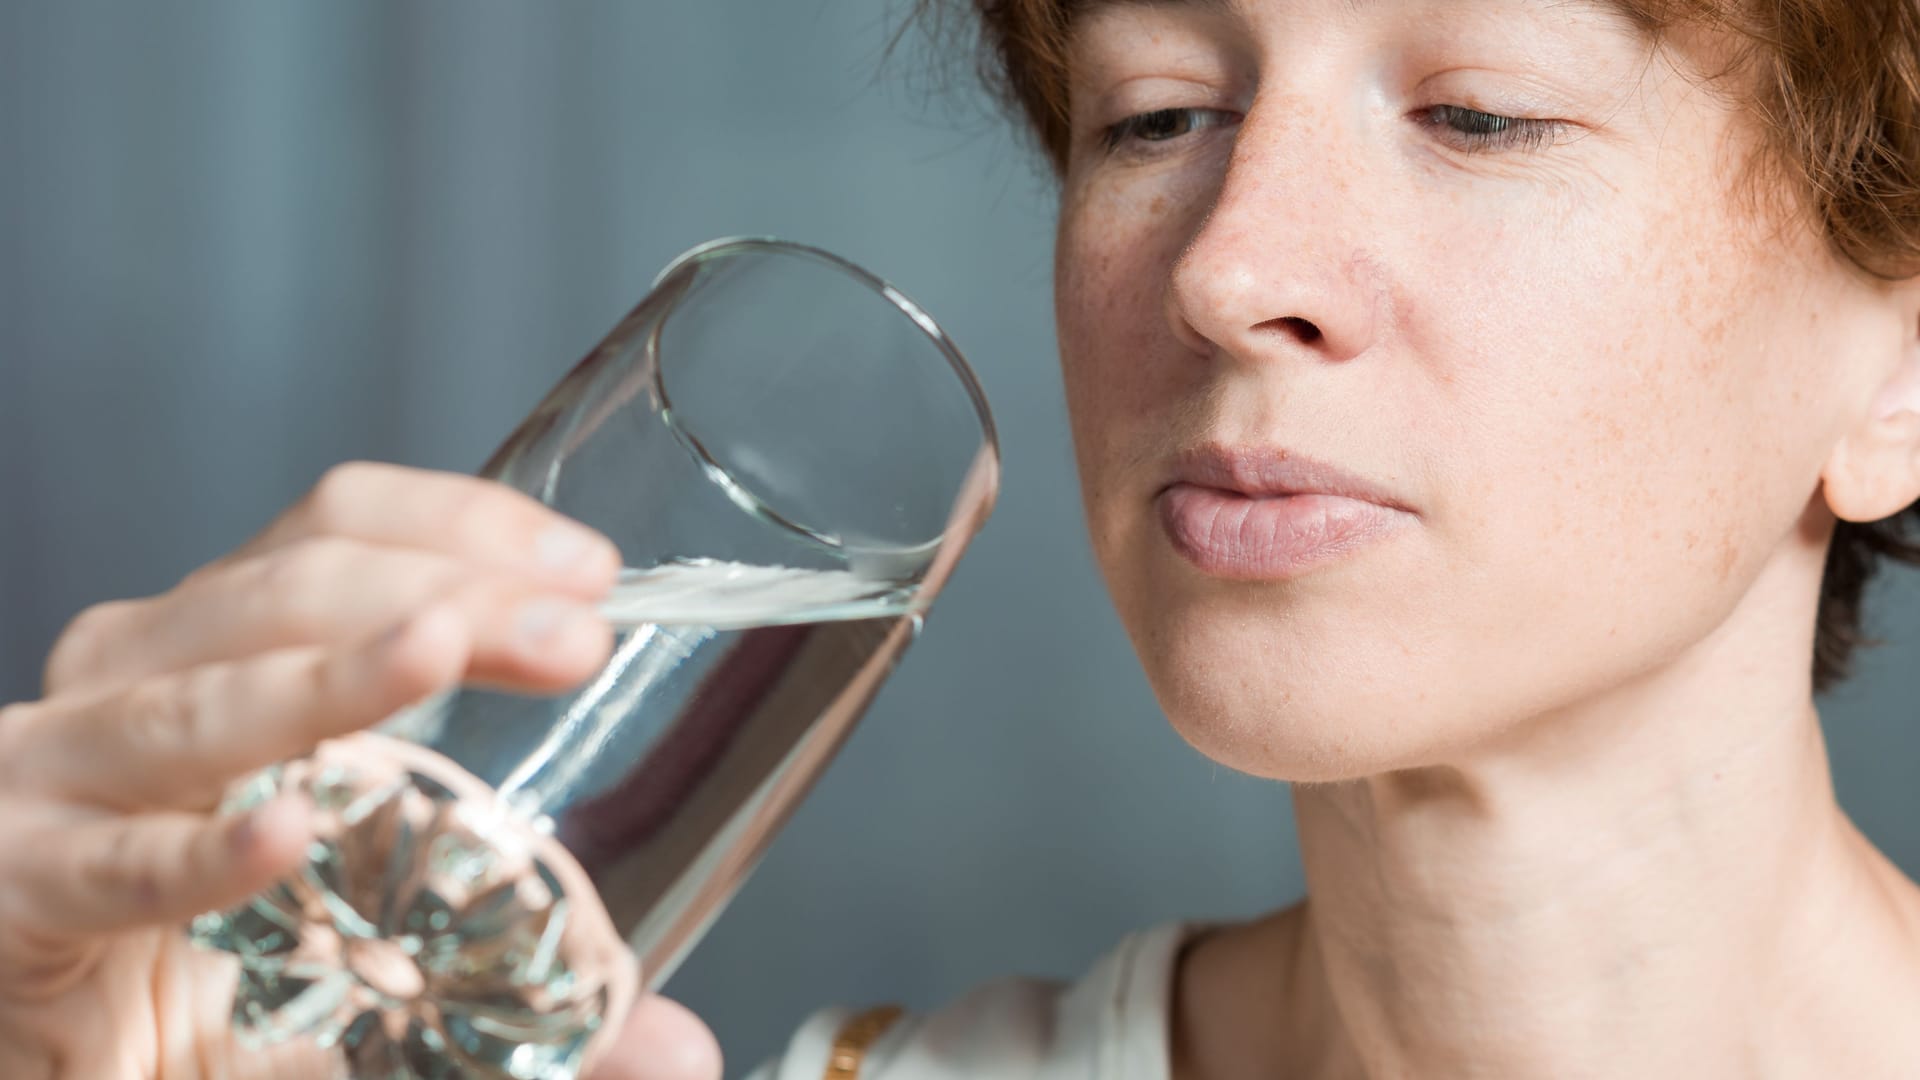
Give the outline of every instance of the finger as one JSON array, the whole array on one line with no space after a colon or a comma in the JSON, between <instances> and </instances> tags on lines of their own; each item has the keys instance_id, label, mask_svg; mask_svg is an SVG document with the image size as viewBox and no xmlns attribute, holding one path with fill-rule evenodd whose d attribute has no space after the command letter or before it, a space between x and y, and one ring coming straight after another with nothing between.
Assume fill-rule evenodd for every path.
<instances>
[{"instance_id":1,"label":"finger","mask_svg":"<svg viewBox=\"0 0 1920 1080\"><path fill-rule=\"evenodd\" d=\"M306 538L331 535L440 553L477 566L530 575L559 588L605 589L620 569L619 552L607 537L498 482L463 475L357 461L332 468L300 502L228 558L245 559Z\"/></svg>"},{"instance_id":2,"label":"finger","mask_svg":"<svg viewBox=\"0 0 1920 1080\"><path fill-rule=\"evenodd\" d=\"M334 645L366 636L442 600L468 620L474 642L468 677L473 681L531 691L558 689L581 678L576 658L552 655L538 634L544 618L565 607L567 599L597 600L588 589L558 595L518 577L478 571L447 556L335 537L304 540L200 575L163 596L85 613L62 639L48 665L49 695L84 686L89 693L106 693L151 677L284 648Z\"/></svg>"},{"instance_id":3,"label":"finger","mask_svg":"<svg viewBox=\"0 0 1920 1080\"><path fill-rule=\"evenodd\" d=\"M180 812L104 818L60 831L57 841L28 845L6 857L8 887L15 892L10 906L27 925L54 935L98 934L185 921L203 912L231 907L264 890L299 867L311 835L306 806L296 798L280 798L232 819Z\"/></svg>"},{"instance_id":4,"label":"finger","mask_svg":"<svg viewBox=\"0 0 1920 1080\"><path fill-rule=\"evenodd\" d=\"M588 1080L718 1080L722 1075L722 1052L712 1032L696 1015L677 1002L652 994L643 996L597 1065L588 1075Z\"/></svg>"},{"instance_id":5,"label":"finger","mask_svg":"<svg viewBox=\"0 0 1920 1080\"><path fill-rule=\"evenodd\" d=\"M267 765L304 754L323 739L370 726L411 703L452 685L466 665L470 644L465 624L451 611L435 608L352 648L289 650L146 681L117 694L68 703L59 699L30 706L23 722L16 720L5 767L13 782L64 799L126 809L153 807L207 808L232 780Z\"/></svg>"}]
</instances>

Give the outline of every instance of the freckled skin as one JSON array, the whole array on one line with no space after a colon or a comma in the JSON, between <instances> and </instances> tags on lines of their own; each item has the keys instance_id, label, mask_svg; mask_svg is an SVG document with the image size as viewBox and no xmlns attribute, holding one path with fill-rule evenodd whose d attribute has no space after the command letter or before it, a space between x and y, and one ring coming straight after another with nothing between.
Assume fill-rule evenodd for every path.
<instances>
[{"instance_id":1,"label":"freckled skin","mask_svg":"<svg viewBox=\"0 0 1920 1080\"><path fill-rule=\"evenodd\" d=\"M1737 196L1755 140L1744 119L1663 48L1653 61L1618 28L1568 27L1538 7L1484 67L1434 89L1391 71L1379 56L1429 56L1392 38L1391 21L1325 16L1335 5L1306 3L1314 33L1286 23L1289 5L1257 5L1236 38L1199 16L1127 9L1088 21L1074 45L1073 155L1064 185L1057 248L1056 302L1064 376L1092 546L1159 699L1181 734L1216 760L1283 780L1332 780L1454 759L1527 726L1602 708L1610 692L1674 665L1715 636L1810 637L1812 596L1830 520L1819 498L1819 478L1872 366L1900 347L1881 287L1841 264L1799 219L1758 213ZM1389 539L1290 582L1227 582L1203 576L1172 549L1153 509L1171 451L1210 438L1291 448L1385 485L1418 513ZM1464 153L1408 120L1444 94L1526 97L1533 83L1513 76L1543 33L1603 58L1551 100L1591 128L1584 138L1535 150ZM1187 136L1149 161L1103 156L1090 132L1124 113L1171 107L1231 108L1235 124ZM1756 600L1778 578L1793 598ZM1779 618L1793 604L1807 625Z\"/></svg>"}]
</instances>

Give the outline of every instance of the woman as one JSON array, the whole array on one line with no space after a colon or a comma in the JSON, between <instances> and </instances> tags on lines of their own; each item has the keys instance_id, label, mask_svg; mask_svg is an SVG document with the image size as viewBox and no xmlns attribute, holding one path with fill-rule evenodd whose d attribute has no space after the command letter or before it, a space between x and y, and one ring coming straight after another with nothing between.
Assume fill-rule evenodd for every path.
<instances>
[{"instance_id":1,"label":"woman","mask_svg":"<svg viewBox=\"0 0 1920 1080\"><path fill-rule=\"evenodd\" d=\"M980 0L988 39L1062 180L1056 293L1064 370L1092 545L1161 704L1184 738L1226 766L1293 783L1310 899L1245 926L1159 926L1128 939L1078 984L994 983L927 1017L828 1009L760 1076L1222 1078L1920 1076L1920 894L1849 823L1830 790L1813 692L1843 675L1863 585L1882 554L1913 558L1895 526L1920 496L1920 21L1911 1L1281 0ZM338 470L259 538L160 597L83 613L49 658L45 697L0 716L0 1077L283 1076L227 1042L217 969L169 929L191 913L241 898L295 865L305 828L297 807L274 804L236 823L207 817L222 782L461 679L538 690L583 679L609 647L591 605L615 573L611 547L509 493L458 478L361 465ZM695 1018L652 998L633 1015L603 1077L717 1077L718 1050Z\"/></svg>"}]
</instances>

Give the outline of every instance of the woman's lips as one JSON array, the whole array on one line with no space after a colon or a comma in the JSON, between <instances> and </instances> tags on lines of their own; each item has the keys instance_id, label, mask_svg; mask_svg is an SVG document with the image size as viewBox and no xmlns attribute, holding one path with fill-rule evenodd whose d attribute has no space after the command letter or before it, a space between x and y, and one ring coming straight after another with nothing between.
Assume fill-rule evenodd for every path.
<instances>
[{"instance_id":1,"label":"woman's lips","mask_svg":"<svg viewBox=\"0 0 1920 1080\"><path fill-rule=\"evenodd\" d=\"M1349 553L1387 534L1407 516L1404 512L1361 499L1315 492L1259 496L1183 482L1168 487L1156 498L1161 522L1176 551L1203 572L1219 577L1266 580L1296 577L1314 566Z\"/></svg>"}]
</instances>

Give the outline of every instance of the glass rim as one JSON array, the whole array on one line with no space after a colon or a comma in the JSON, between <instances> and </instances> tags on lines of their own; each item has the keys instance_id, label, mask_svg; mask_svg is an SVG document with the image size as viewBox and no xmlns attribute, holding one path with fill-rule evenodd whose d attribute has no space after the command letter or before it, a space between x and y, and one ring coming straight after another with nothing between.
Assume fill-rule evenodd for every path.
<instances>
[{"instance_id":1,"label":"glass rim","mask_svg":"<svg viewBox=\"0 0 1920 1080\"><path fill-rule=\"evenodd\" d=\"M813 260L838 271L874 292L908 318L936 348L960 382L971 403L986 448L998 462L1002 456L997 429L984 391L973 368L947 333L920 304L886 280L849 259L819 247L768 235L738 235L718 238L701 243L672 258L649 285L650 294L674 276L713 258L728 258L747 253L770 253Z\"/></svg>"}]
</instances>

